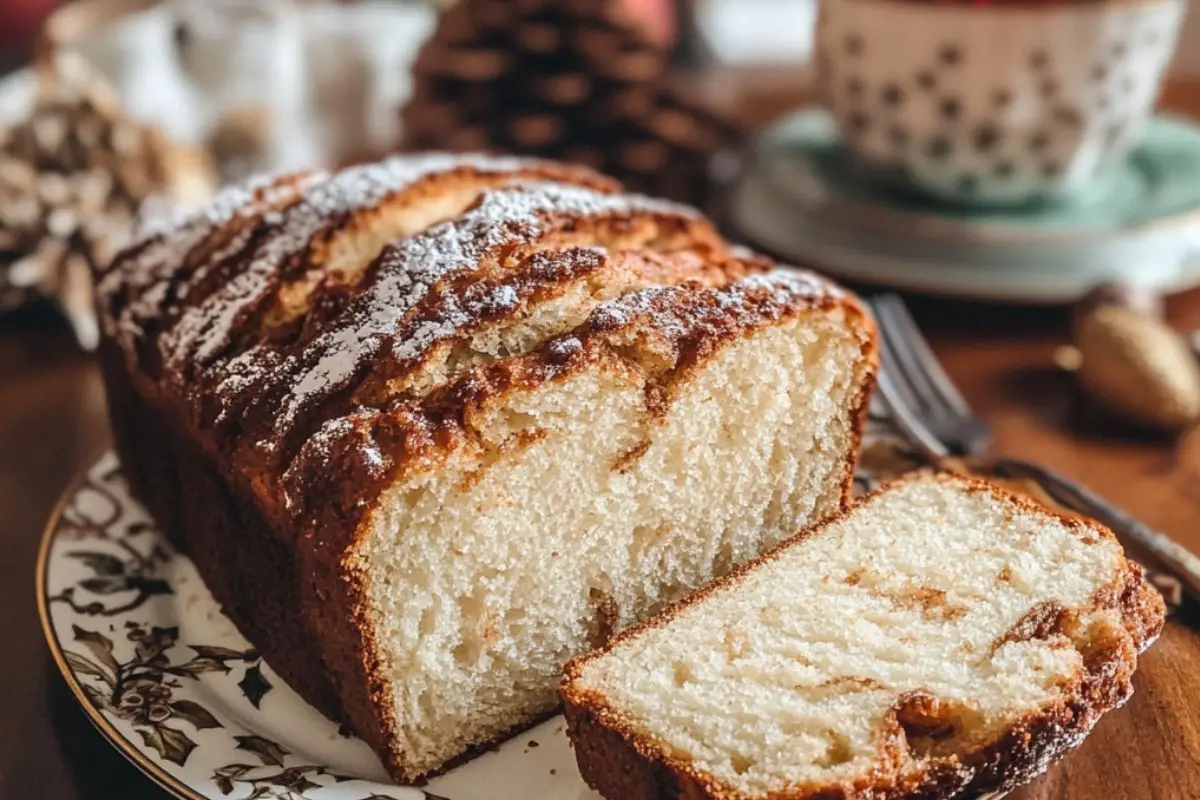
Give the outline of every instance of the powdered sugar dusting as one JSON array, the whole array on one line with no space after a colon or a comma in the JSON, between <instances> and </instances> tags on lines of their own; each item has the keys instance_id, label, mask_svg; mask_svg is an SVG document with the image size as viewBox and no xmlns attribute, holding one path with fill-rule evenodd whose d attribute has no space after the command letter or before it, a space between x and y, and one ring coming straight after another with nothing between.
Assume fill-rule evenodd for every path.
<instances>
[{"instance_id":1,"label":"powdered sugar dusting","mask_svg":"<svg viewBox=\"0 0 1200 800\"><path fill-rule=\"evenodd\" d=\"M519 297L515 287L508 285L503 285L498 287L489 295L480 302L480 311L484 313L490 313L515 307L519 301Z\"/></svg>"},{"instance_id":2,"label":"powdered sugar dusting","mask_svg":"<svg viewBox=\"0 0 1200 800\"><path fill-rule=\"evenodd\" d=\"M335 417L324 422L305 443L299 456L285 472L281 481L285 506L292 511L298 509L304 498L306 478L314 464L326 465L339 452L350 455L364 476L375 479L384 477L392 464L391 458L383 452L371 432L373 424L383 413L375 409L359 408L346 415ZM358 504L366 502L362 497L354 501Z\"/></svg>"},{"instance_id":3,"label":"powdered sugar dusting","mask_svg":"<svg viewBox=\"0 0 1200 800\"><path fill-rule=\"evenodd\" d=\"M436 342L453 337L456 333L480 318L501 313L516 308L521 300L515 287L508 285L499 285L483 296L470 298L463 304L454 295L448 296L437 317L433 319L421 321L399 342L393 345L392 357L399 362L407 361L418 357L430 349Z\"/></svg>"},{"instance_id":4,"label":"powdered sugar dusting","mask_svg":"<svg viewBox=\"0 0 1200 800\"><path fill-rule=\"evenodd\" d=\"M550 343L548 350L553 356L559 359L564 359L569 357L575 353L581 351L583 346L579 338L572 336L558 339Z\"/></svg>"},{"instance_id":5,"label":"powdered sugar dusting","mask_svg":"<svg viewBox=\"0 0 1200 800\"><path fill-rule=\"evenodd\" d=\"M216 393L219 398L235 397L250 389L261 377L266 371L261 364L260 353L254 349L242 354L228 362L222 378L217 385ZM225 419L223 410L218 418L219 421Z\"/></svg>"},{"instance_id":6,"label":"powdered sugar dusting","mask_svg":"<svg viewBox=\"0 0 1200 800\"><path fill-rule=\"evenodd\" d=\"M179 269L187 254L218 228L236 218L289 202L310 187L327 179L327 173L256 178L244 184L224 189L206 206L198 211L182 212L150 224L139 232L138 236L126 250L129 256L118 256L112 269L99 281L96 291L102 302L108 302L123 294L130 298L117 320L118 328L128 336L140 336L143 321L157 318L168 298L169 279Z\"/></svg>"},{"instance_id":7,"label":"powdered sugar dusting","mask_svg":"<svg viewBox=\"0 0 1200 800\"><path fill-rule=\"evenodd\" d=\"M272 192L292 189L292 175L257 175L240 184L224 188L205 205L198 207L183 207L175 209L169 214L142 218L130 244L135 248L153 238L179 234L190 229L220 226L256 202L271 203Z\"/></svg>"},{"instance_id":8,"label":"powdered sugar dusting","mask_svg":"<svg viewBox=\"0 0 1200 800\"><path fill-rule=\"evenodd\" d=\"M518 305L521 297L514 283L487 287L477 282L460 297L448 292L434 317L404 330L404 309L413 307L429 290L436 275L448 275L451 269L475 270L487 248L535 239L545 223L536 211L512 221L507 234L498 234L497 208L528 207L529 198L510 197L514 192L537 196L542 190L536 186L489 195L479 209L454 223L440 226L388 252L386 272L391 284L387 291L373 291L373 318L360 318L357 326L329 333L316 368L308 372L303 388L315 393L334 391L341 382L349 383L372 356L382 351L389 335L403 336L387 355L395 361L418 357L440 338L452 336L488 311L500 312ZM730 324L736 327L763 324L810 300L831 292L833 287L814 275L783 269L747 277L726 287L698 289L693 285L652 286L598 305L588 320L592 331L637 324L674 340L710 333L724 334ZM329 461L335 451L351 453L363 474L372 475L389 463L368 432L351 421L366 408L324 422L303 446L302 456L291 467L302 472ZM549 357L563 363L585 350L579 334L567 334L546 344ZM307 398L293 392L276 431L284 434ZM577 202L581 197L555 197L543 201ZM604 257L604 249L582 251L584 256ZM427 256L439 252L447 260L430 262ZM276 439L258 446L272 450ZM395 315L391 319L383 317L385 307Z\"/></svg>"},{"instance_id":9,"label":"powdered sugar dusting","mask_svg":"<svg viewBox=\"0 0 1200 800\"><path fill-rule=\"evenodd\" d=\"M669 337L682 337L715 321L730 318L739 318L746 322L769 316L801 300L833 295L839 290L811 273L780 268L770 272L746 277L722 289L697 290L674 286L652 287L629 293L600 305L591 313L590 322L595 328L610 329L625 326L639 319L646 319L656 330Z\"/></svg>"},{"instance_id":10,"label":"powdered sugar dusting","mask_svg":"<svg viewBox=\"0 0 1200 800\"><path fill-rule=\"evenodd\" d=\"M557 252L539 252L530 257L528 265L530 275L534 280L547 281L558 280L573 272L598 268L608 256L607 248L598 246L579 248L573 248L569 257Z\"/></svg>"},{"instance_id":11,"label":"powdered sugar dusting","mask_svg":"<svg viewBox=\"0 0 1200 800\"><path fill-rule=\"evenodd\" d=\"M305 445L305 449L325 457L332 451L333 443L345 439L353 434L355 427L352 419L348 416L331 419L322 424ZM283 495L285 505L289 510L297 508L297 497L287 488L290 484L290 474L285 474L283 483L284 487ZM377 448L372 448L381 461L382 457Z\"/></svg>"},{"instance_id":12,"label":"powdered sugar dusting","mask_svg":"<svg viewBox=\"0 0 1200 800\"><path fill-rule=\"evenodd\" d=\"M655 213L690 216L696 212L677 204L634 196L606 195L585 188L553 183L537 183L485 192L478 205L458 219L434 227L395 246L380 262L377 281L359 297L346 323L317 337L300 362L310 364L290 391L277 419L276 435L289 430L299 412L319 398L346 385L361 368L381 351L384 341L396 335L403 319L426 295L434 283L451 274L477 270L486 254L502 245L529 243L541 235L548 215L585 218L616 214ZM393 353L401 359L416 356L437 339L450 335L479 311L450 305L439 319L420 325L405 341L396 345ZM492 302L516 304L516 295L502 288Z\"/></svg>"},{"instance_id":13,"label":"powdered sugar dusting","mask_svg":"<svg viewBox=\"0 0 1200 800\"><path fill-rule=\"evenodd\" d=\"M331 442L341 439L353 432L354 428L352 420L348 417L338 417L326 421L320 426L310 439L308 446L323 451L328 451Z\"/></svg>"},{"instance_id":14,"label":"powdered sugar dusting","mask_svg":"<svg viewBox=\"0 0 1200 800\"><path fill-rule=\"evenodd\" d=\"M811 272L790 268L777 268L766 273L746 277L737 284L748 289L767 289L774 292L777 300L782 303L796 298L821 296L838 297L842 295L842 290Z\"/></svg>"},{"instance_id":15,"label":"powdered sugar dusting","mask_svg":"<svg viewBox=\"0 0 1200 800\"><path fill-rule=\"evenodd\" d=\"M660 311L663 299L672 296L683 296L685 292L674 287L652 287L631 292L615 299L602 303L593 310L590 320L594 326L605 328L613 328L626 325L635 318L646 316L655 317L657 322L664 324L672 322L672 318Z\"/></svg>"},{"instance_id":16,"label":"powdered sugar dusting","mask_svg":"<svg viewBox=\"0 0 1200 800\"><path fill-rule=\"evenodd\" d=\"M314 187L297 203L278 215L278 221L264 215L264 221L277 228L252 258L248 267L203 302L187 310L164 343L168 358L210 362L229 342L233 328L245 310L264 296L283 265L304 252L319 232L337 223L342 215L378 206L386 197L428 176L457 168L470 167L489 172L510 172L526 167L532 162L520 159L434 153L420 156L396 156L379 163L353 167Z\"/></svg>"}]
</instances>

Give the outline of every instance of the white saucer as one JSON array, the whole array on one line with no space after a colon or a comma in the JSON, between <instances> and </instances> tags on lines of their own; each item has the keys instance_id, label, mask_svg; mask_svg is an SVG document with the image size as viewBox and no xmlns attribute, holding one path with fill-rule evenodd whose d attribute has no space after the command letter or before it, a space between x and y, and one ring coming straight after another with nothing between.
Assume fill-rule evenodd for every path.
<instances>
[{"instance_id":1,"label":"white saucer","mask_svg":"<svg viewBox=\"0 0 1200 800\"><path fill-rule=\"evenodd\" d=\"M985 212L941 206L925 199L877 187L857 172L836 143L832 123L824 112L804 109L764 133L755 147L752 165L735 190L730 209L731 220L742 235L786 259L851 280L931 293L1008 302L1058 304L1076 300L1099 283L1121 279L1165 294L1200 285L1200 130L1187 122L1159 117L1152 121L1142 142L1107 183L1070 206L1027 207Z\"/></svg>"}]
</instances>

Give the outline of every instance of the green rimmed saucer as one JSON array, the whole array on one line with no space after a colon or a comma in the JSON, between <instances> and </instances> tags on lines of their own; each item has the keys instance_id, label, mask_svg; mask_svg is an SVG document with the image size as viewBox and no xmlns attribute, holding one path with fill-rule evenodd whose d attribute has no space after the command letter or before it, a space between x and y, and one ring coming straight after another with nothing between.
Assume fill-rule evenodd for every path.
<instances>
[{"instance_id":1,"label":"green rimmed saucer","mask_svg":"<svg viewBox=\"0 0 1200 800\"><path fill-rule=\"evenodd\" d=\"M805 109L779 122L759 138L749 170L736 190L730 211L736 226L751 239L786 258L853 280L949 295L1034 303L1072 302L1100 282L1120 279L1165 293L1200 285L1200 127L1179 119L1158 116L1149 122L1141 141L1101 184L1065 204L1039 204L984 210L952 206L875 181L861 171L838 144L832 121L824 111Z\"/></svg>"}]
</instances>

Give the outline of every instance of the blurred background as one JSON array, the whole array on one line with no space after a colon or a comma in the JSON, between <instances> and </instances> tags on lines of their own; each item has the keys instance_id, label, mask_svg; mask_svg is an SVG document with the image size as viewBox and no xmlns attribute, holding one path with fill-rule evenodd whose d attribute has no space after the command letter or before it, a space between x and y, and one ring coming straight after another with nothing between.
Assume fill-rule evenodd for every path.
<instances>
[{"instance_id":1,"label":"blurred background","mask_svg":"<svg viewBox=\"0 0 1200 800\"><path fill-rule=\"evenodd\" d=\"M742 63L805 62L811 53L813 28L816 16L816 0L693 0L699 25L722 59ZM63 3L58 0L1 0L0 5L0 68L11 70L26 61L31 55L33 40L46 16ZM1200 68L1200 14L1189 14L1173 68L1195 74ZM629 0L631 8L646 7L651 15L664 13L654 8L669 5L658 0Z\"/></svg>"},{"instance_id":2,"label":"blurred background","mask_svg":"<svg viewBox=\"0 0 1200 800\"><path fill-rule=\"evenodd\" d=\"M345 166L408 150L496 151L578 161L614 175L632 190L687 202L708 211L730 234L790 263L813 266L852 284L1023 307L1032 321L1063 320L1041 310L1072 305L1100 285L1117 281L1157 295L1175 295L1200 285L1200 129L1187 119L1200 104L1200 14L1181 0L618 0L0 0L0 315L41 304L67 321L85 352L98 342L90 284L138 225L204 201L220 186L265 171ZM966 312L951 304L937 318Z\"/></svg>"},{"instance_id":3,"label":"blurred background","mask_svg":"<svg viewBox=\"0 0 1200 800\"><path fill-rule=\"evenodd\" d=\"M723 58L739 61L799 61L805 59L811 47L812 29L815 17L815 3L810 0L696 0L695 5L700 23ZM28 59L32 53L32 43L44 19L61 3L57 0L3 0L0 4L0 67L11 70ZM654 7L668 5L654 0L629 0L632 7L646 7L650 16L663 14ZM773 21L764 27L760 22L765 14Z\"/></svg>"},{"instance_id":4,"label":"blurred background","mask_svg":"<svg viewBox=\"0 0 1200 800\"><path fill-rule=\"evenodd\" d=\"M698 22L706 37L723 60L740 63L804 62L810 57L816 13L816 0L692 0ZM45 18L63 2L59 0L0 0L0 70L11 70L28 60L32 52L33 40ZM1200 14L1192 13L1187 20L1173 69L1194 74L1200 71ZM646 7L650 15L663 15L655 7L669 5L659 0L628 0L631 7Z\"/></svg>"},{"instance_id":5,"label":"blurred background","mask_svg":"<svg viewBox=\"0 0 1200 800\"><path fill-rule=\"evenodd\" d=\"M315 166L339 167L413 149L496 150L567 159L596 166L636 190L700 205L733 237L793 263L818 267L864 292L900 290L916 321L900 339L925 344L991 431L993 452L1034 458L1083 482L1200 552L1200 358L1200 48L1200 12L1183 0L812 0L81 0L0 0L0 617L8 636L0 658L0 685L16 687L0 720L0 797L163 797L90 729L42 648L31 578L41 527L64 487L110 440L98 369L91 281L138 226L205 201L221 186L260 171ZM1177 668L1200 659L1200 637L1175 630L1152 654L1161 691L1139 689L1122 726L1106 728L1113 748L1141 747L1136 759L1093 747L1021 800L1195 800L1200 778L1177 768L1200 754L1200 671Z\"/></svg>"},{"instance_id":6,"label":"blurred background","mask_svg":"<svg viewBox=\"0 0 1200 800\"><path fill-rule=\"evenodd\" d=\"M353 2L302 0L0 0L0 313L42 299L63 310L85 350L96 344L89 283L138 223L208 198L217 187L258 172L347 165L409 150L500 151L582 162L620 178L630 189L699 205L738 237L788 261L817 267L851 283L1021 305L1070 305L1101 283L1117 280L1169 295L1200 284L1200 128L1154 110L1160 94L1176 115L1200 95L1200 13L1188 13L1187 0L828 0L360 0Z\"/></svg>"}]
</instances>

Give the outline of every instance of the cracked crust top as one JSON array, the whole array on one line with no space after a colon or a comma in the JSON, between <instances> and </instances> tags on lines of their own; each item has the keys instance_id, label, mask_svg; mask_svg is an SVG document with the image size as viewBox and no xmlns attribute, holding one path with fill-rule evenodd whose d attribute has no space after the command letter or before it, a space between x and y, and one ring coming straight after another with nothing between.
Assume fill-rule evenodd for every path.
<instances>
[{"instance_id":1,"label":"cracked crust top","mask_svg":"<svg viewBox=\"0 0 1200 800\"><path fill-rule=\"evenodd\" d=\"M97 303L107 337L118 344L142 394L168 409L214 458L228 478L251 490L280 529L296 529L297 515L333 504L344 510L365 507L386 476L398 470L428 467L455 445L471 408L483 395L551 379L560 372L641 354L676 376L723 341L804 310L838 308L865 331L871 325L857 302L808 272L770 272L770 262L728 244L691 208L620 192L615 182L583 168L527 159L434 155L397 158L332 174L306 173L261 179L222 193L210 206L143 233L97 280Z\"/></svg>"}]
</instances>

